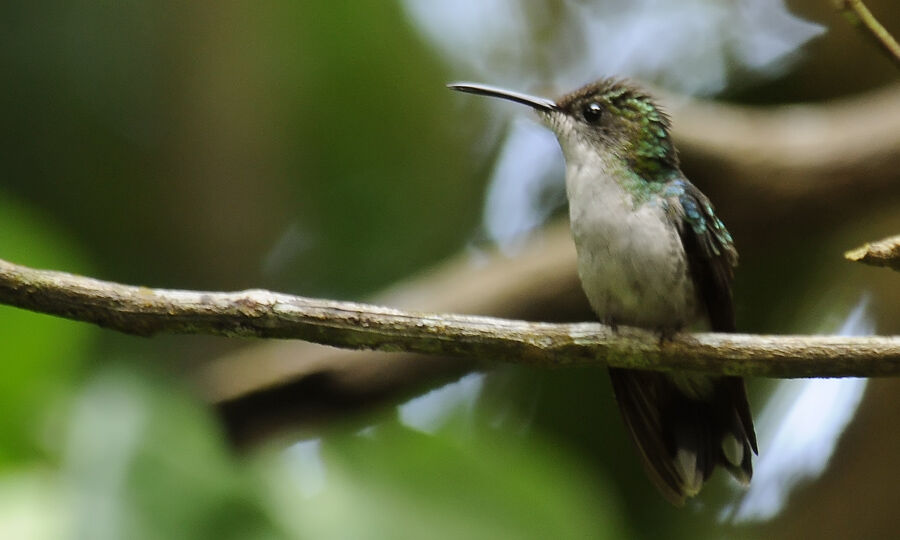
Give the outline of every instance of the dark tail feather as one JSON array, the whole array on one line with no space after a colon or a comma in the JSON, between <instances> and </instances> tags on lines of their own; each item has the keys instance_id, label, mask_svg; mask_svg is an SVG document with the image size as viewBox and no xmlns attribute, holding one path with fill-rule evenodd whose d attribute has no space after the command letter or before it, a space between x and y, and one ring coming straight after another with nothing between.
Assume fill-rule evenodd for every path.
<instances>
[{"instance_id":1,"label":"dark tail feather","mask_svg":"<svg viewBox=\"0 0 900 540\"><path fill-rule=\"evenodd\" d=\"M686 498L697 494L717 465L721 465L743 484L749 483L752 473L751 451L757 453L757 444L743 382L739 377L680 376L676 379L659 372L610 368L612 385L625 423L639 449L645 468L653 482L671 503L681 506Z\"/></svg>"}]
</instances>

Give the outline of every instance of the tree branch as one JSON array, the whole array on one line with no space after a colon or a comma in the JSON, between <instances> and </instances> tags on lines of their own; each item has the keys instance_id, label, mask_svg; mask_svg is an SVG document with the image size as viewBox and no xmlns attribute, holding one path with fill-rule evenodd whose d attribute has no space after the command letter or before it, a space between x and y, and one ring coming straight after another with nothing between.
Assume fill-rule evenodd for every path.
<instances>
[{"instance_id":1,"label":"tree branch","mask_svg":"<svg viewBox=\"0 0 900 540\"><path fill-rule=\"evenodd\" d=\"M858 248L846 252L845 256L848 260L860 262L875 266L882 266L889 267L900 272L900 235L891 237L886 238L876 242L868 243Z\"/></svg>"},{"instance_id":2,"label":"tree branch","mask_svg":"<svg viewBox=\"0 0 900 540\"><path fill-rule=\"evenodd\" d=\"M634 328L620 328L618 332L598 323L551 324L462 315L417 313L359 303L312 299L260 290L229 293L155 289L117 284L60 272L36 270L0 260L0 302L143 336L166 333L299 339L344 348L412 352L466 357L488 362L502 361L547 366L576 365L605 365L640 369L689 370L708 373L780 377L900 376L900 337L851 338L822 336L756 336L736 334L680 334L662 343L656 333Z\"/></svg>"},{"instance_id":3,"label":"tree branch","mask_svg":"<svg viewBox=\"0 0 900 540\"><path fill-rule=\"evenodd\" d=\"M849 21L856 26L862 25L875 43L882 48L885 53L900 67L900 46L890 33L878 21L861 0L836 0L837 6Z\"/></svg>"}]
</instances>

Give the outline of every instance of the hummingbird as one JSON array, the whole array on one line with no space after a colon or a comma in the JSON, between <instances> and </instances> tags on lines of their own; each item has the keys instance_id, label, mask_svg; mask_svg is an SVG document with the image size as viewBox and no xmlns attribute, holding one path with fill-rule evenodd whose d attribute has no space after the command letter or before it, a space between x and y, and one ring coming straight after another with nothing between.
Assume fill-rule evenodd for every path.
<instances>
[{"instance_id":1,"label":"hummingbird","mask_svg":"<svg viewBox=\"0 0 900 540\"><path fill-rule=\"evenodd\" d=\"M600 321L615 328L619 323L658 331L662 340L687 327L723 332L735 331L732 283L738 255L732 238L707 197L684 176L670 134L670 119L650 95L628 80L601 79L554 100L476 83L461 82L447 85L454 90L512 101L533 108L542 123L555 134L565 158L565 177L571 230L576 249L578 274L589 303ZM743 379L739 377L609 368L612 386L624 423L637 447L647 474L666 499L678 506L699 492L716 467L721 466L742 484L749 484L752 474L752 453L758 454L757 442Z\"/></svg>"}]
</instances>

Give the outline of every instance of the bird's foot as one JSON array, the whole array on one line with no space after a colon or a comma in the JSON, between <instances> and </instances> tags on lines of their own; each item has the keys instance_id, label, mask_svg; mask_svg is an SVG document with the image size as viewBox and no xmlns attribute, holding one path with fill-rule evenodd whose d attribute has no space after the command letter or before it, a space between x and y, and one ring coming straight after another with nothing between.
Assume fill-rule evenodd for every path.
<instances>
[{"instance_id":1,"label":"bird's foot","mask_svg":"<svg viewBox=\"0 0 900 540\"><path fill-rule=\"evenodd\" d=\"M607 326L610 327L613 333L618 333L618 322L614 318L610 317L604 317L601 322Z\"/></svg>"},{"instance_id":2,"label":"bird's foot","mask_svg":"<svg viewBox=\"0 0 900 540\"><path fill-rule=\"evenodd\" d=\"M659 345L662 346L669 342L673 341L675 335L681 331L681 327L658 327L656 331L659 337Z\"/></svg>"}]
</instances>

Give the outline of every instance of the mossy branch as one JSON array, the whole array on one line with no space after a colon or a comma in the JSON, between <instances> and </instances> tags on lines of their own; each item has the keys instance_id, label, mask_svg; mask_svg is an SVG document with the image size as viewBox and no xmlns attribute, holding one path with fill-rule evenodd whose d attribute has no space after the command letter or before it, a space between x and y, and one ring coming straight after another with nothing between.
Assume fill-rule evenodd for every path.
<instances>
[{"instance_id":1,"label":"mossy branch","mask_svg":"<svg viewBox=\"0 0 900 540\"><path fill-rule=\"evenodd\" d=\"M793 378L797 377L900 376L900 337L769 336L707 333L678 335L662 342L655 333L635 328L612 329L597 323L550 324L461 315L416 313L364 304L313 299L258 290L227 293L156 289L118 284L60 272L36 270L0 260L0 303L94 324L127 333L145 336L167 333L297 339L344 348L412 352L470 357L485 362L512 362L544 366L595 365L664 370L676 369L710 373Z\"/></svg>"}]
</instances>

